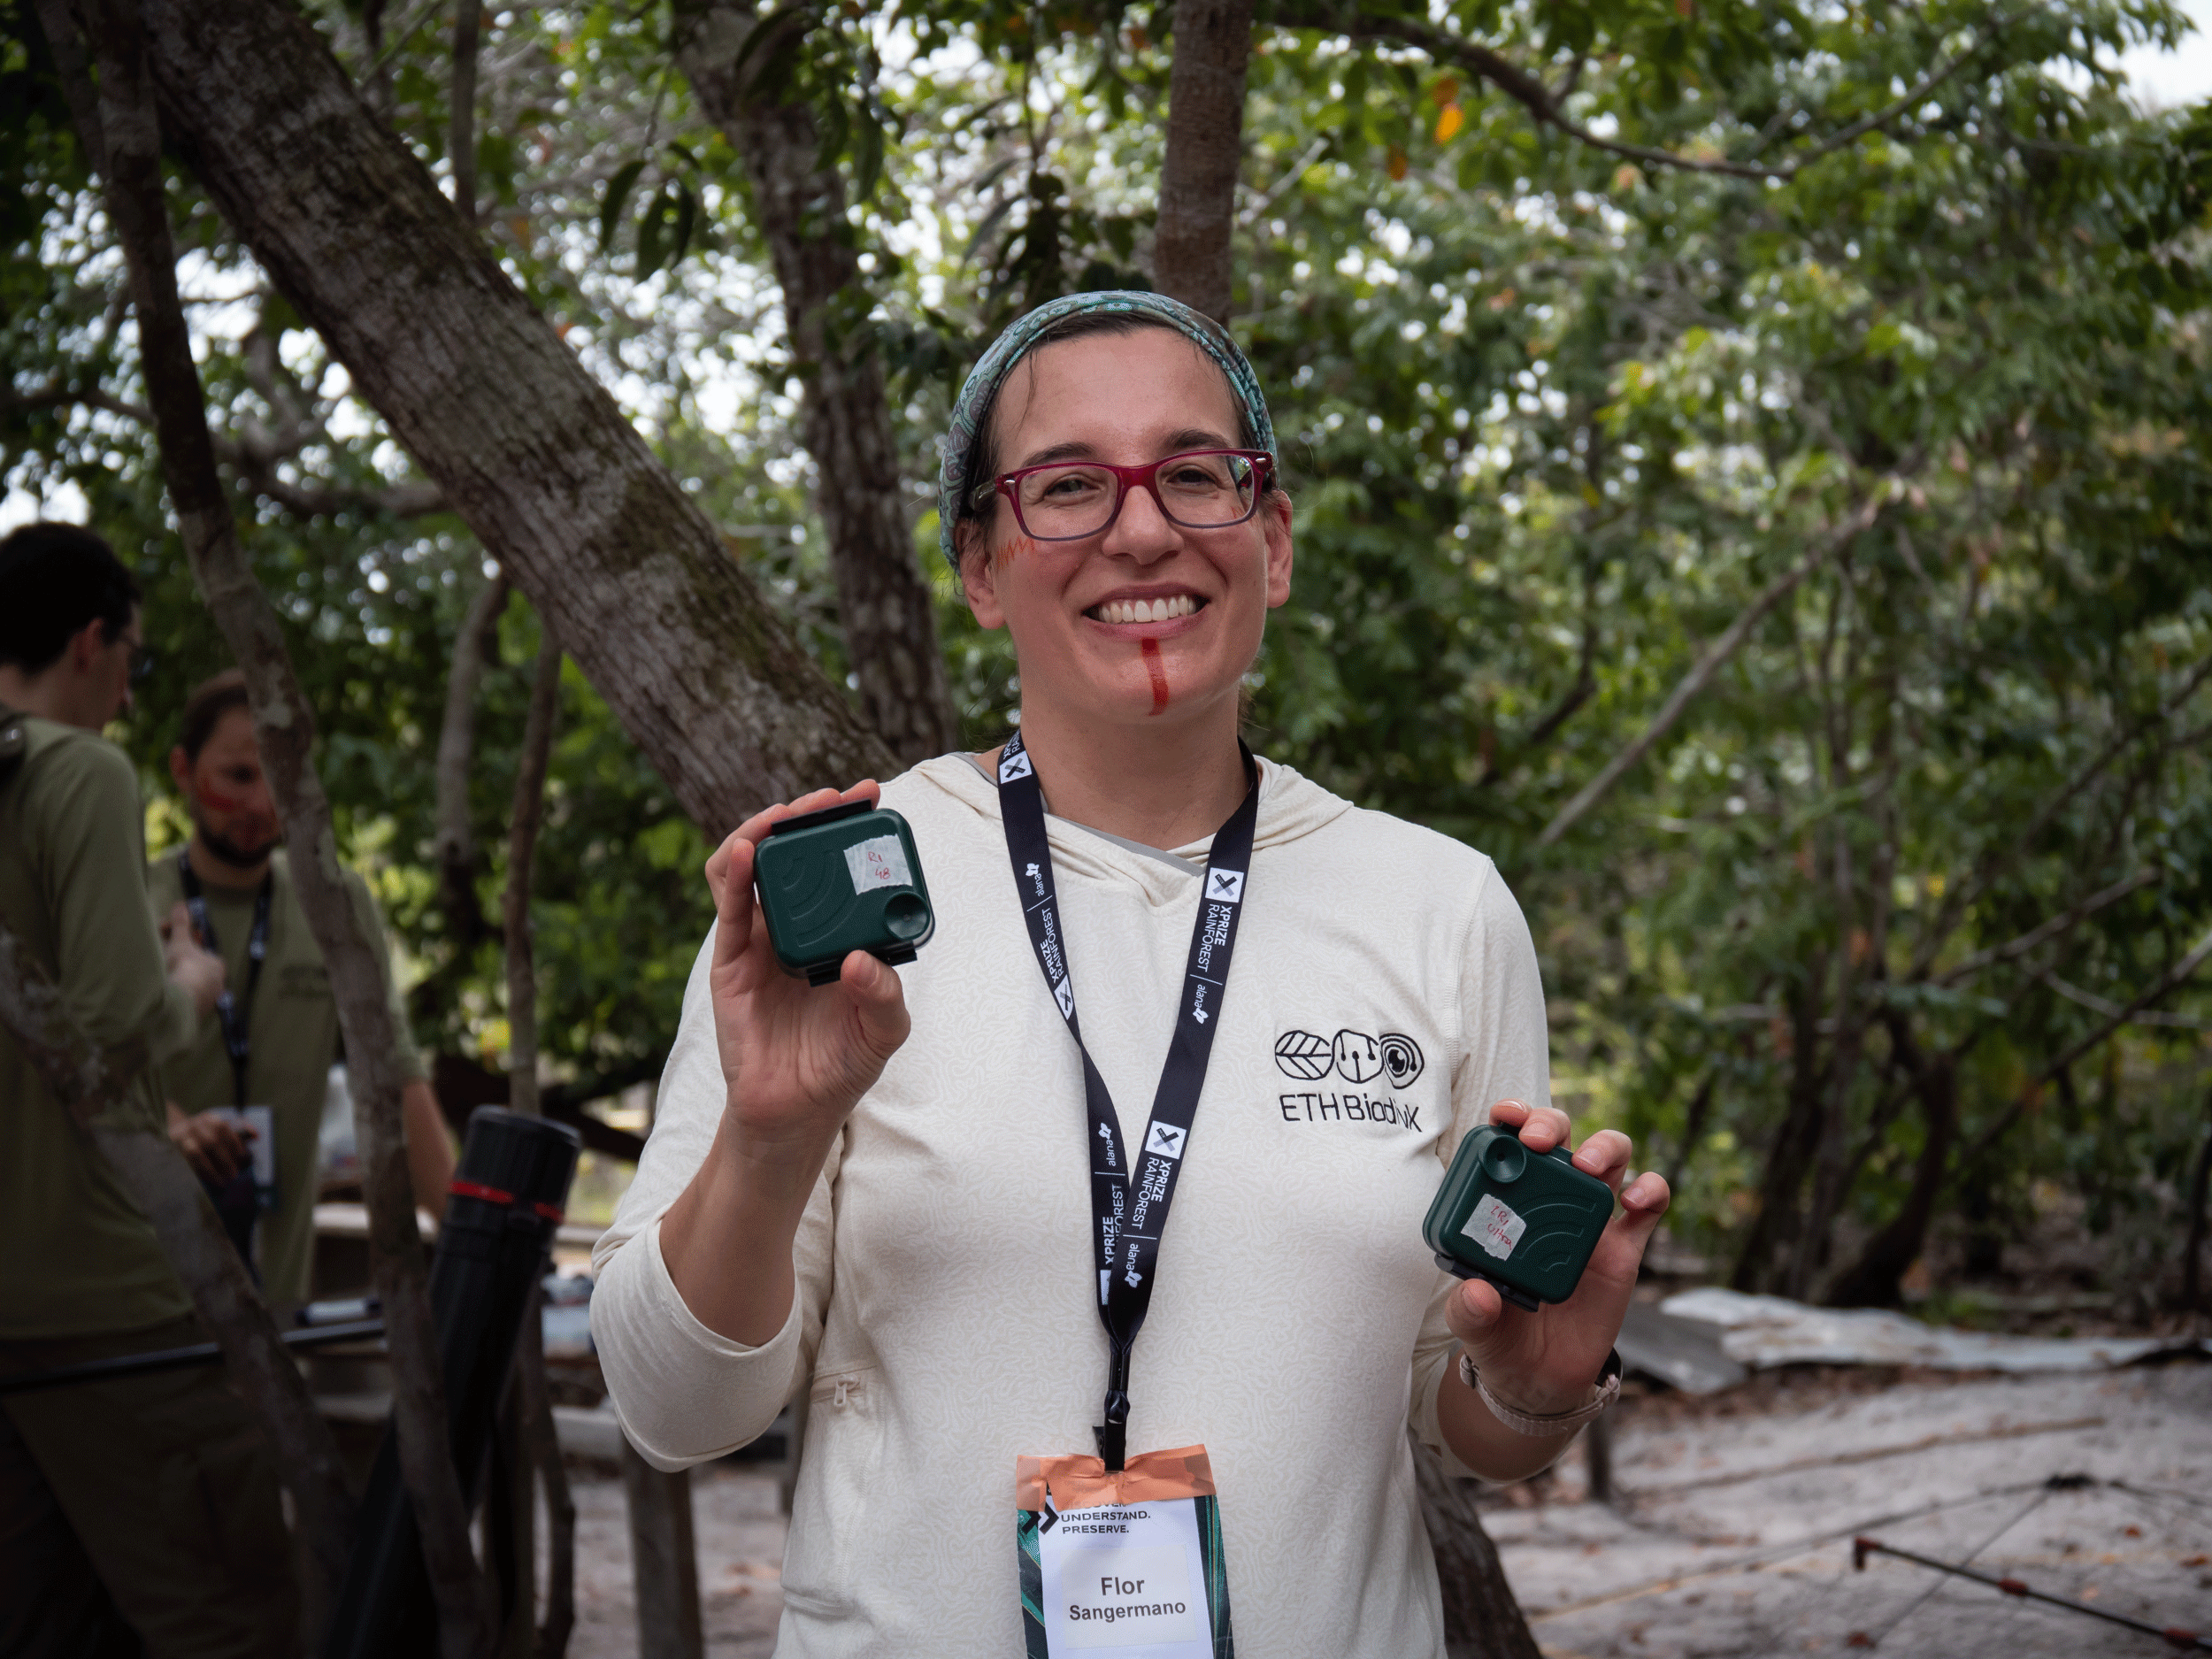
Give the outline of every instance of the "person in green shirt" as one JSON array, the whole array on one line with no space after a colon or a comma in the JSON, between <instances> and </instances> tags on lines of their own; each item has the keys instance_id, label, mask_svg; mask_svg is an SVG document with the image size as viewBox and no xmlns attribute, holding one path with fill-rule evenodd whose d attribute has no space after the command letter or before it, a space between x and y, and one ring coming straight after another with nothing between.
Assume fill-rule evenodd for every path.
<instances>
[{"instance_id":1,"label":"person in green shirt","mask_svg":"<svg viewBox=\"0 0 2212 1659\"><path fill-rule=\"evenodd\" d=\"M216 1366L0 1394L0 1654L30 1659L81 1655L274 1655L287 1652L296 1634L295 1600L273 1454L257 1421ZM164 946L142 897L142 816L132 764L97 733L128 702L133 661L143 655L135 584L103 540L78 527L40 523L0 540L0 727L17 755L0 784L0 917L58 986L76 1025L110 1054L139 1068L110 1118L153 1129L164 1121L154 1064L181 1047L223 987L221 962L176 934ZM206 1340L153 1230L8 1029L0 1027L0 1379Z\"/></svg>"},{"instance_id":2,"label":"person in green shirt","mask_svg":"<svg viewBox=\"0 0 2212 1659\"><path fill-rule=\"evenodd\" d=\"M219 1187L234 1180L251 1155L245 1137L212 1109L254 1105L273 1109L275 1202L260 1217L258 1256L265 1292L275 1303L300 1303L311 1296L319 1135L329 1068L341 1056L341 1033L326 968L297 898L261 762L242 674L233 669L204 683L188 699L169 767L195 827L188 844L147 865L148 898L170 935L190 931L223 957L231 996L185 1050L164 1067L171 1136L205 1181ZM381 919L362 876L349 868L342 873L357 926L376 954L399 1041L403 1117L415 1201L434 1215L442 1212L454 1167L453 1149L422 1056L411 1041ZM257 931L265 936L258 969L250 958Z\"/></svg>"}]
</instances>

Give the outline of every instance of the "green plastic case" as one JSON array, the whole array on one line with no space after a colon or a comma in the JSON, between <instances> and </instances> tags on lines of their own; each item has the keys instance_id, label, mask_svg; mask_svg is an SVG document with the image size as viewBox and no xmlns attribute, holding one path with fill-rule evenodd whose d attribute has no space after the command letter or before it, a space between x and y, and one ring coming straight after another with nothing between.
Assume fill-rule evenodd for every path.
<instances>
[{"instance_id":1,"label":"green plastic case","mask_svg":"<svg viewBox=\"0 0 2212 1659\"><path fill-rule=\"evenodd\" d=\"M934 918L910 826L898 812L856 802L779 821L756 853L755 880L772 948L781 969L818 987L835 981L846 955L858 949L893 964L911 962L933 933Z\"/></svg>"},{"instance_id":2,"label":"green plastic case","mask_svg":"<svg viewBox=\"0 0 2212 1659\"><path fill-rule=\"evenodd\" d=\"M1470 1133L1461 1144L1424 1221L1423 1234L1440 1267L1462 1279L1480 1278L1493 1282L1504 1298L1530 1311L1570 1299L1613 1211L1614 1198L1606 1183L1574 1167L1563 1145L1540 1156L1529 1153L1512 1129L1487 1124Z\"/></svg>"}]
</instances>

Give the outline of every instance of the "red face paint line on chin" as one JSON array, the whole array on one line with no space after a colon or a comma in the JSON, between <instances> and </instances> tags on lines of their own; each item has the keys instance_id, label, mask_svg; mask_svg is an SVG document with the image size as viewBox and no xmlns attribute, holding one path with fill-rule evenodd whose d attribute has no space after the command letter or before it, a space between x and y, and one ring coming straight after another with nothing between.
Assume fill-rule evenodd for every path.
<instances>
[{"instance_id":1,"label":"red face paint line on chin","mask_svg":"<svg viewBox=\"0 0 2212 1659\"><path fill-rule=\"evenodd\" d=\"M1149 677L1153 698L1152 714L1156 715L1166 710L1170 698L1169 687L1156 640L1148 637L1141 640L1141 652Z\"/></svg>"}]
</instances>

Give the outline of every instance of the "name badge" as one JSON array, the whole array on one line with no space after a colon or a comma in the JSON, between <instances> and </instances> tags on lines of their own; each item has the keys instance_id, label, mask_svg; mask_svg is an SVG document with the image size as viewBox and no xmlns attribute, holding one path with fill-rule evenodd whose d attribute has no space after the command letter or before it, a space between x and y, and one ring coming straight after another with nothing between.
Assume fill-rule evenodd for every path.
<instances>
[{"instance_id":1,"label":"name badge","mask_svg":"<svg viewBox=\"0 0 2212 1659\"><path fill-rule=\"evenodd\" d=\"M1022 1456L1017 1466L1017 1533L1026 1659L1234 1659L1217 1496L1205 1448L1195 1446L1130 1457L1124 1470L1109 1473L1097 1455Z\"/></svg>"}]
</instances>

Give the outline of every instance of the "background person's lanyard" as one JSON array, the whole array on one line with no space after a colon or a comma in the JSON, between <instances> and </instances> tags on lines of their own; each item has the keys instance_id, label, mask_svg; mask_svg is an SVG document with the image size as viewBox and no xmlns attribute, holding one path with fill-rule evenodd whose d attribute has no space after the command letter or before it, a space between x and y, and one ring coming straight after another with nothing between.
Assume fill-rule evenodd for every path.
<instances>
[{"instance_id":1,"label":"background person's lanyard","mask_svg":"<svg viewBox=\"0 0 2212 1659\"><path fill-rule=\"evenodd\" d=\"M1141 1148L1143 1168L1133 1182L1112 1100L1082 1041L1056 900L1041 787L1018 733L1003 749L998 772L1002 816L1011 864L1038 963L1081 1056L1092 1163L1091 1193L1101 1314L1112 1349L1103 1425L1095 1429L1102 1462L1110 1472L1125 1467L1130 1355L1150 1301L1158 1252L1220 1015L1250 861L1259 795L1256 766L1239 743L1248 783L1243 800L1213 837L1175 1026Z\"/></svg>"},{"instance_id":2,"label":"background person's lanyard","mask_svg":"<svg viewBox=\"0 0 2212 1659\"><path fill-rule=\"evenodd\" d=\"M234 1077L234 1105L242 1108L248 1103L247 1073L250 1056L250 1022L252 1001L265 956L271 914L273 873L273 868L257 890L248 945L248 970L243 1002L233 998L227 984L217 999L216 1008ZM180 883L192 922L203 949L220 954L199 879L189 863L188 848L179 848L177 857Z\"/></svg>"}]
</instances>

